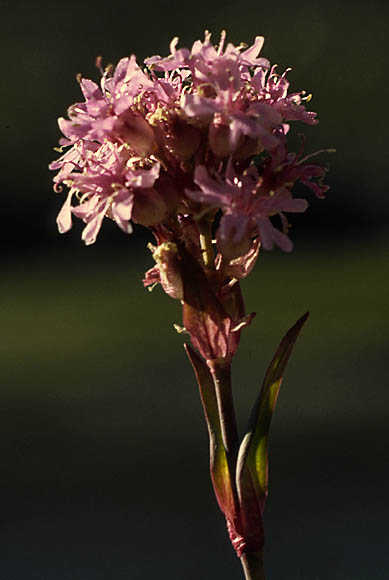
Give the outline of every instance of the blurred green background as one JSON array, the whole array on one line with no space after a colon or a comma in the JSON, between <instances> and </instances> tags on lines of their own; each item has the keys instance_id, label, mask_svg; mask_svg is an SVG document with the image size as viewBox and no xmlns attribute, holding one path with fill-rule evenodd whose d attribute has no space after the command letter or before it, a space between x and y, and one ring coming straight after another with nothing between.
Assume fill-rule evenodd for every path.
<instances>
[{"instance_id":1,"label":"blurred green background","mask_svg":"<svg viewBox=\"0 0 389 580\"><path fill-rule=\"evenodd\" d=\"M387 524L388 434L388 268L387 123L388 119L387 44L389 5L384 2L254 2L226 3L221 1L138 3L27 2L2 0L1 42L3 59L0 119L3 176L0 238L2 251L0 378L0 459L1 463L0 580L79 580L241 578L240 567L226 539L223 519L213 498L208 475L207 436L195 383L173 323L180 322L180 306L157 289L151 294L144 290L140 280L152 261L141 230L129 237L107 222L95 246L83 247L78 226L62 238L55 230L55 217L63 198L52 193L48 163L57 155L52 149L60 138L55 119L80 97L75 73L98 79L94 63L99 54L109 63L134 52L142 59L155 53L167 54L170 39L178 34L184 47L203 35L204 28L214 31L215 41L225 27L232 42L251 41L257 33L266 36L263 54L282 69L291 66L291 87L313 92L312 109L319 112L320 124L306 131L308 150L336 146L328 179L331 186L327 201L311 200L309 212L293 219L294 252L289 256L276 251L262 255L251 278L243 283L249 311L255 310L258 316L245 332L234 366L235 397L242 429L266 367L283 333L308 308L312 315L296 347L281 394L271 436L270 494L266 511L268 579L277 580L380 580L388 577Z\"/></svg>"}]
</instances>

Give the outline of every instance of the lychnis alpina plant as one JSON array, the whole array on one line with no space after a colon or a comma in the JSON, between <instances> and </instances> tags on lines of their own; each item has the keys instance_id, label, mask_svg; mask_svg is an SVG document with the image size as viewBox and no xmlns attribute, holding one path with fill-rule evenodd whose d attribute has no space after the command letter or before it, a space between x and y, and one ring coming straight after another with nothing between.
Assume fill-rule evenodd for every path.
<instances>
[{"instance_id":1,"label":"lychnis alpina plant","mask_svg":"<svg viewBox=\"0 0 389 580\"><path fill-rule=\"evenodd\" d=\"M275 244L286 252L292 249L286 214L306 211L308 201L292 196L293 185L299 181L321 199L328 188L322 182L326 170L303 155L304 140L298 153L288 150L288 136L291 123L317 124L316 113L305 110L309 97L303 92L290 92L286 73L279 75L265 58L259 57L264 38L256 37L253 46L226 44L224 31L217 46L212 45L210 33L206 32L204 41L195 41L191 50L177 47L178 39L173 39L168 57L154 56L145 60L145 68L139 68L134 55L102 70L101 84L79 77L79 84L85 100L68 108L68 119L59 118L59 126L64 136L59 143L67 151L49 167L58 171L54 179L55 191L62 191L62 183L70 189L57 220L60 233L70 231L73 215L84 220L82 238L86 244L93 244L105 218L113 220L126 233L132 232L132 222L148 227L155 236L155 245L149 245L155 264L145 275L144 285L151 288L160 283L166 294L182 303L183 326L177 329L189 334L192 345L184 345L197 379L209 433L211 478L218 503L226 519L229 536L243 567L246 579L264 579L263 560L264 533L262 517L268 490L267 463L267 442L270 423L284 371L294 344L307 316L300 318L283 339L267 371L246 432L241 440L238 436L231 387L231 362L238 346L242 329L250 323L255 314L246 314L239 281L249 275L261 250L271 250Z\"/></svg>"}]
</instances>

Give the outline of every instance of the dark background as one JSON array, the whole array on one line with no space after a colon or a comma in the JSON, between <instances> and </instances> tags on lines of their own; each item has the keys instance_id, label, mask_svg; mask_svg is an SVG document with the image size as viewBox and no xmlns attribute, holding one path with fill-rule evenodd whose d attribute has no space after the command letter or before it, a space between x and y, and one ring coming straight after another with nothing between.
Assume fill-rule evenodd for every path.
<instances>
[{"instance_id":1,"label":"dark background","mask_svg":"<svg viewBox=\"0 0 389 580\"><path fill-rule=\"evenodd\" d=\"M142 231L128 238L111 223L105 223L95 247L83 247L78 224L66 237L56 233L55 217L64 198L52 192L48 163L58 156L53 150L59 138L56 118L65 114L67 106L81 98L74 74L99 79L94 63L98 54L108 63L135 52L140 60L153 54L167 54L171 38L179 34L182 46L189 46L209 28L216 42L223 27L232 43L251 42L257 33L265 36L264 56L279 64L280 72L290 65L292 89L313 92L311 108L319 113L320 125L306 130L308 151L335 146L338 153L329 156L331 189L326 201L312 199L307 214L293 218L294 252L289 256L277 251L263 254L244 288L248 311L257 310L257 318L245 334L234 367L235 396L242 429L266 367L282 334L308 308L312 314L295 350L280 397L271 435L270 493L266 513L266 567L268 580L379 580L388 578L389 559L387 546L388 412L388 236L387 141L388 119L387 45L389 6L386 2L223 2L63 2L1 1L2 88L0 114L2 183L1 238L0 449L0 580L79 580L240 578L240 567L227 541L223 521L213 497L208 475L208 443L195 382L172 322L180 322L179 306L157 289L150 295L141 285L142 274L152 264Z\"/></svg>"}]
</instances>

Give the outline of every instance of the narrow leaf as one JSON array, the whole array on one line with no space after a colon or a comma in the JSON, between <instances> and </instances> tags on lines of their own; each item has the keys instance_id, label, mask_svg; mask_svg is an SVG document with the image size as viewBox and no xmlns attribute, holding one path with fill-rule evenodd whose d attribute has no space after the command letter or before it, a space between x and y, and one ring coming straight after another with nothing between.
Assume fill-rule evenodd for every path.
<instances>
[{"instance_id":1,"label":"narrow leaf","mask_svg":"<svg viewBox=\"0 0 389 580\"><path fill-rule=\"evenodd\" d=\"M185 344L185 349L194 370L200 390L200 394L206 420L209 435L210 449L210 469L211 477L216 497L220 508L227 519L232 523L236 520L237 514L232 487L231 475L228 464L227 455L224 445L216 395L213 379L210 370L205 362L194 350L190 345Z\"/></svg>"},{"instance_id":2,"label":"narrow leaf","mask_svg":"<svg viewBox=\"0 0 389 580\"><path fill-rule=\"evenodd\" d=\"M261 391L254 405L249 422L248 430L242 441L239 452L237 466L237 485L240 502L246 525L253 530L255 515L258 520L263 512L268 490L268 439L271 420L286 366L297 338L309 314L307 311L286 334L282 340L267 370Z\"/></svg>"}]
</instances>

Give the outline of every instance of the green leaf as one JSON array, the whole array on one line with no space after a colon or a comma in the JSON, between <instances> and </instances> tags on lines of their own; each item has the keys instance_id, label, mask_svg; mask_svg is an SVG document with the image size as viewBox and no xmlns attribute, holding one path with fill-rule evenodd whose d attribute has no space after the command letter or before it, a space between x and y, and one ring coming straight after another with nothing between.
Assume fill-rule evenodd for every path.
<instances>
[{"instance_id":1,"label":"green leaf","mask_svg":"<svg viewBox=\"0 0 389 580\"><path fill-rule=\"evenodd\" d=\"M268 439L271 420L286 366L297 338L309 314L307 311L286 334L282 340L267 370L260 393L254 405L250 418L247 432L242 441L239 451L237 466L237 485L242 514L246 530L250 535L250 530L254 533L263 512L268 490Z\"/></svg>"},{"instance_id":2,"label":"green leaf","mask_svg":"<svg viewBox=\"0 0 389 580\"><path fill-rule=\"evenodd\" d=\"M206 420L209 435L210 449L210 469L211 477L215 493L220 509L231 523L235 522L237 517L237 508L233 488L232 476L228 462L227 453L223 442L223 438L214 383L210 370L204 360L187 344L185 344L185 349L194 370L200 390L200 394Z\"/></svg>"}]
</instances>

